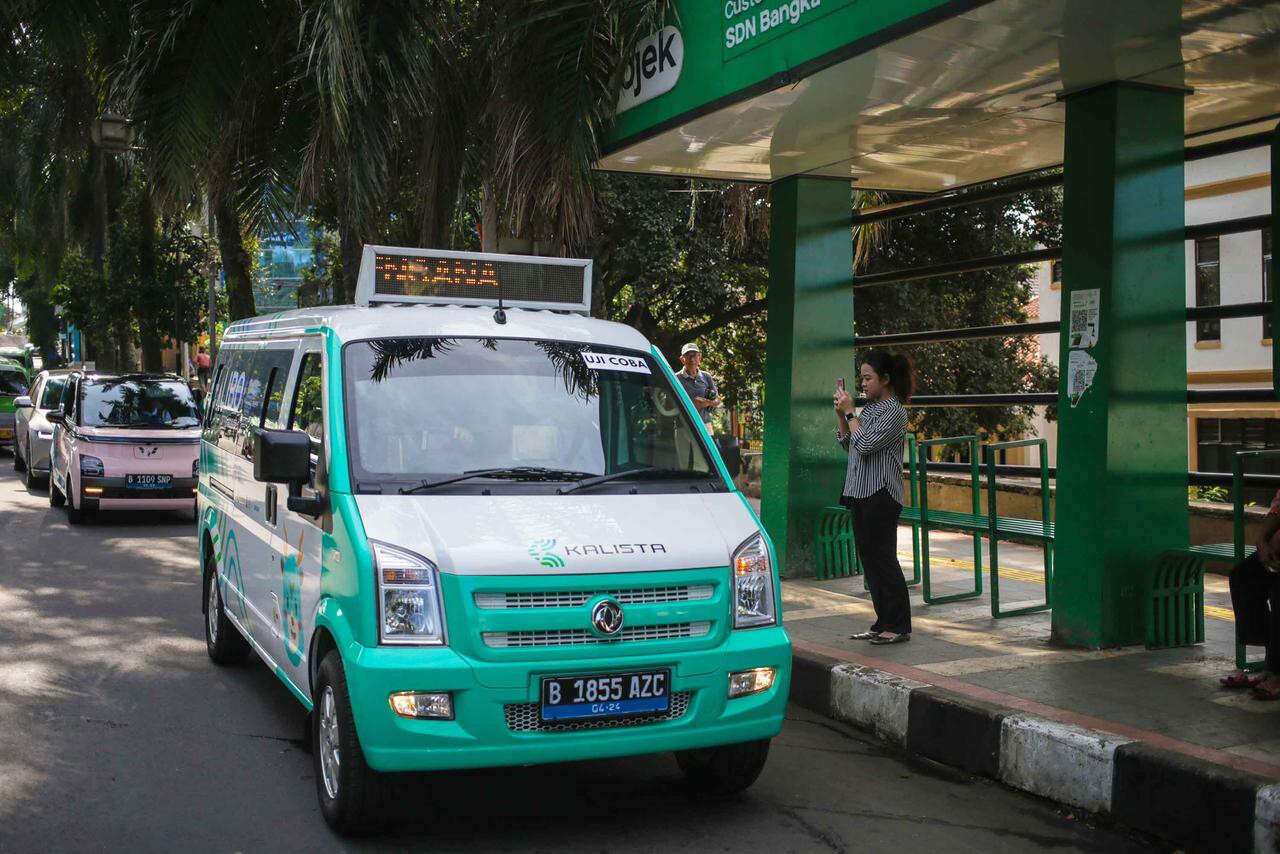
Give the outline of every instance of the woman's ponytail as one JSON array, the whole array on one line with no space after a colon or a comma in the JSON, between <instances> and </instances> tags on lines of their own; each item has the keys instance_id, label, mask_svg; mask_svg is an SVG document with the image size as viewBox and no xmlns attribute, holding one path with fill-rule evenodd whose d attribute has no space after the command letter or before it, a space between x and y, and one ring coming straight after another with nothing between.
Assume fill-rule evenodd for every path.
<instances>
[{"instance_id":1,"label":"woman's ponytail","mask_svg":"<svg viewBox=\"0 0 1280 854\"><path fill-rule=\"evenodd\" d=\"M908 357L881 350L870 350L861 361L870 366L881 378L886 378L899 401L905 404L909 401L914 390L914 378L912 365Z\"/></svg>"},{"instance_id":2,"label":"woman's ponytail","mask_svg":"<svg viewBox=\"0 0 1280 854\"><path fill-rule=\"evenodd\" d=\"M914 374L913 367L909 358L903 355L893 355L892 359L894 364L893 387L900 402L904 404L909 402L914 391Z\"/></svg>"}]
</instances>

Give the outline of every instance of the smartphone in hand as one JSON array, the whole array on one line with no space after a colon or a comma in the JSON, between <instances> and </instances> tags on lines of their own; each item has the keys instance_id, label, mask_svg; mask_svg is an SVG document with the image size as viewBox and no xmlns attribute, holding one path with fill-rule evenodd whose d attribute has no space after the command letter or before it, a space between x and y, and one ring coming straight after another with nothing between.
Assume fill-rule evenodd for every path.
<instances>
[{"instance_id":1,"label":"smartphone in hand","mask_svg":"<svg viewBox=\"0 0 1280 854\"><path fill-rule=\"evenodd\" d=\"M836 381L836 387L841 391L846 391L845 378L838 378Z\"/></svg>"}]
</instances>

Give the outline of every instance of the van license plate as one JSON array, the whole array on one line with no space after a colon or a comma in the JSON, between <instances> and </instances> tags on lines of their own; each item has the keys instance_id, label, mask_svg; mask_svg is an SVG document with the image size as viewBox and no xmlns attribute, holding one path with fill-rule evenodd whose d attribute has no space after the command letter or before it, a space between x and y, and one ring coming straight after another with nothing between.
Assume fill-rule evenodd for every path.
<instances>
[{"instance_id":1,"label":"van license plate","mask_svg":"<svg viewBox=\"0 0 1280 854\"><path fill-rule=\"evenodd\" d=\"M658 670L619 674L543 678L541 684L541 717L543 721L587 718L600 718L628 715L667 712L670 702L670 670Z\"/></svg>"},{"instance_id":2,"label":"van license plate","mask_svg":"<svg viewBox=\"0 0 1280 854\"><path fill-rule=\"evenodd\" d=\"M171 489L173 475L169 474L127 474L126 479L126 487L132 489Z\"/></svg>"}]
</instances>

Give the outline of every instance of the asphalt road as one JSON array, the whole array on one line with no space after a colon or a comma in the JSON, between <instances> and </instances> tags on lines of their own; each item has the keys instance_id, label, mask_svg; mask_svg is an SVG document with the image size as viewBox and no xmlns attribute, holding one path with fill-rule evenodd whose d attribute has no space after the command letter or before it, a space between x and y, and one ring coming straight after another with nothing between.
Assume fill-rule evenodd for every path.
<instances>
[{"instance_id":1,"label":"asphalt road","mask_svg":"<svg viewBox=\"0 0 1280 854\"><path fill-rule=\"evenodd\" d=\"M0 851L235 851L358 850L329 832L317 809L311 757L302 741L307 717L292 696L261 663L228 670L213 666L204 652L193 522L179 515L110 514L76 529L39 494L23 489L7 455L0 456ZM396 789L398 819L386 834L358 846L473 851L968 851L981 852L1158 850L1122 831L1098 827L1047 802L928 763L906 759L860 733L792 706L763 776L750 791L730 799L706 800L687 789L670 755L408 777Z\"/></svg>"}]
</instances>

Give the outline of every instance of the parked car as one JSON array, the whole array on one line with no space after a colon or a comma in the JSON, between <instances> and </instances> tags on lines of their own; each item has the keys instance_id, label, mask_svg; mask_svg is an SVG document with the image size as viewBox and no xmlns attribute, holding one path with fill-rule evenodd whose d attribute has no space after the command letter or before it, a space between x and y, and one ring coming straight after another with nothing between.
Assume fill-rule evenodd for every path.
<instances>
[{"instance_id":1,"label":"parked car","mask_svg":"<svg viewBox=\"0 0 1280 854\"><path fill-rule=\"evenodd\" d=\"M199 409L185 381L173 374L113 374L87 373L74 375L62 397L62 409L48 413L47 420L55 425L50 462L49 497L51 506L66 506L69 523L82 523L87 513L117 509L173 509L194 512L198 471Z\"/></svg>"},{"instance_id":2,"label":"parked car","mask_svg":"<svg viewBox=\"0 0 1280 854\"><path fill-rule=\"evenodd\" d=\"M13 449L15 430L15 399L27 395L29 388L29 378L25 370L17 363L0 359L0 448Z\"/></svg>"},{"instance_id":3,"label":"parked car","mask_svg":"<svg viewBox=\"0 0 1280 854\"><path fill-rule=\"evenodd\" d=\"M50 454L54 425L47 420L49 412L61 409L63 393L74 374L73 370L41 371L32 384L29 395L15 398L16 415L14 449L14 470L24 474L25 486L32 487L48 478L50 466Z\"/></svg>"}]
</instances>

